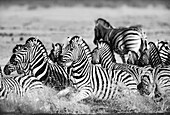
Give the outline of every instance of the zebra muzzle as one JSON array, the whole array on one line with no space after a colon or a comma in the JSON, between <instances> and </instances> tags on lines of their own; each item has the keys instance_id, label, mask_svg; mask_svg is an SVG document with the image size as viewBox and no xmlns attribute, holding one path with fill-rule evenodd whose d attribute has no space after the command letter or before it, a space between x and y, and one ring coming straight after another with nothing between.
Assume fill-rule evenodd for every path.
<instances>
[{"instance_id":1,"label":"zebra muzzle","mask_svg":"<svg viewBox=\"0 0 170 115\"><path fill-rule=\"evenodd\" d=\"M10 69L9 69L8 65L6 65L3 70L5 75L10 75L11 73Z\"/></svg>"}]
</instances>

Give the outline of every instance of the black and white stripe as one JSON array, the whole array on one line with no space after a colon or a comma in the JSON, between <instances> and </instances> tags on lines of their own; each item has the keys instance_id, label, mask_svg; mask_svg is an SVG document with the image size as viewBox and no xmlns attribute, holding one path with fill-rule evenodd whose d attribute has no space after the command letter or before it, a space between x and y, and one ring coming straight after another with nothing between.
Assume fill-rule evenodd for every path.
<instances>
[{"instance_id":1,"label":"black and white stripe","mask_svg":"<svg viewBox=\"0 0 170 115\"><path fill-rule=\"evenodd\" d=\"M50 52L49 57L52 61L57 63L60 64L62 56L62 54L61 56L62 52L63 44L59 43L53 44L52 42L52 50Z\"/></svg>"},{"instance_id":2,"label":"black and white stripe","mask_svg":"<svg viewBox=\"0 0 170 115\"><path fill-rule=\"evenodd\" d=\"M120 58L121 56L123 62L126 63L127 59L125 59L125 55L128 54L129 51L133 51L136 52L140 57L140 55L147 47L147 38L145 33L142 29L141 26L122 27L118 28L111 28L112 26L108 24L102 24L108 22L105 20L100 18L96 21L95 22L95 30L94 28L95 34L94 42L96 45L97 41L100 41L101 39L109 43L113 51L120 55Z\"/></svg>"},{"instance_id":3,"label":"black and white stripe","mask_svg":"<svg viewBox=\"0 0 170 115\"><path fill-rule=\"evenodd\" d=\"M134 65L126 64L116 63L113 61L112 61L114 58L111 52L111 50L108 44L104 41L100 41L100 43L99 41L97 46L99 47L96 48L94 53L92 53L93 55L93 64L101 64L102 67L114 70L123 70L129 73L130 74L136 79L137 83L141 82L140 81L140 76L145 73L145 70L146 72L148 68L151 68L149 67L144 67L146 68L136 66Z\"/></svg>"},{"instance_id":4,"label":"black and white stripe","mask_svg":"<svg viewBox=\"0 0 170 115\"><path fill-rule=\"evenodd\" d=\"M148 52L149 56L149 63L153 68L159 65L162 65L162 61L157 47L156 46L154 42L150 42L148 43L149 47L148 51L149 53Z\"/></svg>"},{"instance_id":5,"label":"black and white stripe","mask_svg":"<svg viewBox=\"0 0 170 115\"><path fill-rule=\"evenodd\" d=\"M144 87L142 88L144 89L144 93L148 95L156 101L160 101L166 98L170 99L169 98L170 94L170 68L166 67L164 67L158 66L154 68L150 73L146 74L143 76L142 77L142 82Z\"/></svg>"},{"instance_id":6,"label":"black and white stripe","mask_svg":"<svg viewBox=\"0 0 170 115\"><path fill-rule=\"evenodd\" d=\"M4 99L8 97L8 94L12 93L16 94L20 97L22 97L25 93L34 89L44 88L42 87L44 87L42 83L43 82L41 82L36 78L34 76L26 75L22 75L11 77L7 77L3 76L1 69L0 67L0 74L1 72L0 81L0 99Z\"/></svg>"},{"instance_id":7,"label":"black and white stripe","mask_svg":"<svg viewBox=\"0 0 170 115\"><path fill-rule=\"evenodd\" d=\"M158 41L157 47L158 47L159 54L161 58L163 65L164 66L169 66L170 64L170 44L166 41Z\"/></svg>"},{"instance_id":8,"label":"black and white stripe","mask_svg":"<svg viewBox=\"0 0 170 115\"><path fill-rule=\"evenodd\" d=\"M33 75L39 80L46 84L48 84L53 87L65 87L68 83L68 76L64 68L56 63L55 63L49 59L51 58L48 57L46 49L40 40L33 37L32 37L28 39L21 49L16 51L17 52L13 52L13 54L10 59L10 60L6 65L4 69L4 73L9 75L9 74L17 69L23 72L27 75L31 74ZM17 47L16 48L17 50ZM12 68L14 69L11 69Z\"/></svg>"},{"instance_id":9,"label":"black and white stripe","mask_svg":"<svg viewBox=\"0 0 170 115\"><path fill-rule=\"evenodd\" d=\"M79 93L72 99L77 101L90 97L94 96L96 98L100 99L105 100L113 98L116 94L118 82L121 81L122 81L122 77L118 77L116 76L121 76L128 75L123 72L124 71L119 72L115 71L111 71L107 69L101 68L103 67L96 66L91 63L91 53L89 47L83 39L80 39L82 38L78 36L74 36L70 41L68 45L67 45L63 54L63 61L66 66L71 66L72 68L72 74L71 79L75 88L77 89ZM129 81L124 80L127 82ZM128 76L130 76L129 73Z\"/></svg>"}]
</instances>

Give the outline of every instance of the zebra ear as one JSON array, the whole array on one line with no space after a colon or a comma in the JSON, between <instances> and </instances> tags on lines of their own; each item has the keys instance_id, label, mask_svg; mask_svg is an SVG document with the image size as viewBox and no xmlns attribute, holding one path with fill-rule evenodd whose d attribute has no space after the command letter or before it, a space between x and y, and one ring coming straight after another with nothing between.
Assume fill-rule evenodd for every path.
<instances>
[{"instance_id":1,"label":"zebra ear","mask_svg":"<svg viewBox=\"0 0 170 115\"><path fill-rule=\"evenodd\" d=\"M67 37L67 39L70 43L71 40L71 37Z\"/></svg>"},{"instance_id":2,"label":"zebra ear","mask_svg":"<svg viewBox=\"0 0 170 115\"><path fill-rule=\"evenodd\" d=\"M83 39L81 35L80 37L79 35L78 44L80 44Z\"/></svg>"},{"instance_id":3,"label":"zebra ear","mask_svg":"<svg viewBox=\"0 0 170 115\"><path fill-rule=\"evenodd\" d=\"M64 47L64 45L65 44L61 43L61 47Z\"/></svg>"},{"instance_id":4,"label":"zebra ear","mask_svg":"<svg viewBox=\"0 0 170 115\"><path fill-rule=\"evenodd\" d=\"M52 47L54 50L55 47L53 43L52 42Z\"/></svg>"},{"instance_id":5,"label":"zebra ear","mask_svg":"<svg viewBox=\"0 0 170 115\"><path fill-rule=\"evenodd\" d=\"M96 42L98 48L101 48L101 46L98 40Z\"/></svg>"}]
</instances>

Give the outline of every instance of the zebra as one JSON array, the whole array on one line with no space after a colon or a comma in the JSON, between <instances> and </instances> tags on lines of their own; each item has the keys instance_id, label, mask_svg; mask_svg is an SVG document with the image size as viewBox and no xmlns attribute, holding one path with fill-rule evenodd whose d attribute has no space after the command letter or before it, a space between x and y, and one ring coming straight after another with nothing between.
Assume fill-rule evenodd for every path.
<instances>
[{"instance_id":1,"label":"zebra","mask_svg":"<svg viewBox=\"0 0 170 115\"><path fill-rule=\"evenodd\" d=\"M129 56L127 57L129 57L127 61L128 65L129 64L137 65L141 67L147 66L149 65L153 68L159 65L162 65L163 67L163 62L162 62L160 54L157 47L154 42L149 42L148 44L149 48L147 49L145 49L141 55L141 57L138 57L137 53L133 51L129 51L128 54Z\"/></svg>"},{"instance_id":2,"label":"zebra","mask_svg":"<svg viewBox=\"0 0 170 115\"><path fill-rule=\"evenodd\" d=\"M157 46L159 53L160 56L163 64L163 66L169 66L170 64L170 46L168 42L166 41L158 41Z\"/></svg>"},{"instance_id":3,"label":"zebra","mask_svg":"<svg viewBox=\"0 0 170 115\"><path fill-rule=\"evenodd\" d=\"M129 51L128 54L127 64L130 64L135 65L141 67L147 66L150 65L149 60L148 49L145 49L141 54L140 58L137 53L134 51Z\"/></svg>"},{"instance_id":4,"label":"zebra","mask_svg":"<svg viewBox=\"0 0 170 115\"><path fill-rule=\"evenodd\" d=\"M97 47L93 49L92 54L92 63L95 64L100 64L103 66L101 67L108 68L112 68L112 64L110 63L115 63L116 61L116 60L112 52L111 51L110 45L105 41L100 41L98 42L97 43Z\"/></svg>"},{"instance_id":5,"label":"zebra","mask_svg":"<svg viewBox=\"0 0 170 115\"><path fill-rule=\"evenodd\" d=\"M149 47L148 51L149 53L148 52L149 58L149 63L151 66L153 68L159 65L162 65L162 61L157 47L156 46L154 42L150 42L148 43Z\"/></svg>"},{"instance_id":6,"label":"zebra","mask_svg":"<svg viewBox=\"0 0 170 115\"><path fill-rule=\"evenodd\" d=\"M98 43L96 42L102 40L106 41L110 44L110 48L111 46L113 52L115 52L120 55L121 59L122 59L123 63L127 63L127 59L125 59L125 55L128 54L129 51L135 51L140 57L140 55L147 47L147 37L145 33L142 29L141 26L122 27L118 28L113 28L106 20L99 18L99 19L95 21L95 25L94 32L95 33L94 44Z\"/></svg>"},{"instance_id":7,"label":"zebra","mask_svg":"<svg viewBox=\"0 0 170 115\"><path fill-rule=\"evenodd\" d=\"M51 87L62 88L63 88L70 84L69 83L68 75L64 68L56 63L55 63L49 59L51 58L49 58L45 47L40 40L34 37L30 37L26 42L20 49L16 46L13 50L14 51L9 61L5 66L4 69L4 73L7 75L12 74L10 73L17 70L17 72L20 71L21 73L25 73L25 75L29 75L30 74L34 75L37 79L41 81L46 85L50 85Z\"/></svg>"},{"instance_id":8,"label":"zebra","mask_svg":"<svg viewBox=\"0 0 170 115\"><path fill-rule=\"evenodd\" d=\"M111 72L107 69L97 66L91 63L92 59L92 57L89 46L87 44L80 36L73 36L69 41L69 42L65 48L64 49L62 61L63 59L63 65L72 67L72 75L71 79L73 83L73 86L77 89L78 93L70 100L73 101L79 101L83 99L85 99L89 97L92 97L103 100L107 100L111 99L115 97L117 93L117 89L118 81L122 81L122 77L120 76L125 76L130 77L130 75L125 72L121 71L111 71ZM136 82L129 82L130 81L124 79L124 81L128 82L130 86L131 84L131 88L133 85L135 90L136 88ZM59 96L66 93L63 91L57 95L59 95ZM65 89L66 92L69 92L69 89ZM119 76L121 77L116 77Z\"/></svg>"},{"instance_id":9,"label":"zebra","mask_svg":"<svg viewBox=\"0 0 170 115\"><path fill-rule=\"evenodd\" d=\"M11 92L16 94L20 97L24 96L25 93L32 90L37 89L43 88L44 86L36 77L28 75L22 75L24 74L17 76L9 77L3 76L2 71L0 66L0 99L6 99Z\"/></svg>"},{"instance_id":10,"label":"zebra","mask_svg":"<svg viewBox=\"0 0 170 115\"><path fill-rule=\"evenodd\" d=\"M145 93L146 94L156 102L156 103L161 102L162 102L162 106L161 109L163 110L164 107L166 102L170 100L169 95L170 97L170 68L168 67L166 67L158 66L154 68L151 73L147 74L146 73L143 77L142 75L142 82L144 85L143 90Z\"/></svg>"},{"instance_id":11,"label":"zebra","mask_svg":"<svg viewBox=\"0 0 170 115\"><path fill-rule=\"evenodd\" d=\"M64 44L58 43L55 44L55 46L52 42L52 50L50 52L49 57L52 61L58 63L59 65L61 60L62 54L61 56L62 52L62 49Z\"/></svg>"},{"instance_id":12,"label":"zebra","mask_svg":"<svg viewBox=\"0 0 170 115\"><path fill-rule=\"evenodd\" d=\"M144 94L139 91L143 90L143 86L140 86L144 84L141 84L141 76L145 74L149 71L150 72L151 72L150 69L152 70L153 69L149 66L145 67L139 67L135 65L126 64L116 63L113 61L114 57L113 56L110 48L107 42L103 41L99 41L97 44L97 48L95 48L92 52L92 63L95 64L101 64L101 67L110 69L115 70L121 70L125 71L131 75L135 80L137 84L137 88L140 93L142 94Z\"/></svg>"}]
</instances>

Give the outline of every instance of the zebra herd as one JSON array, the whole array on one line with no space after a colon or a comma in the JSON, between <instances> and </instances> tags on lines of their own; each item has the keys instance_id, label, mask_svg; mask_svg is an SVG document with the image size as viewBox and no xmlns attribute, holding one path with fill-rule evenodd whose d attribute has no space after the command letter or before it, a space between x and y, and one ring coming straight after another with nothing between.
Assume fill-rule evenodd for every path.
<instances>
[{"instance_id":1,"label":"zebra herd","mask_svg":"<svg viewBox=\"0 0 170 115\"><path fill-rule=\"evenodd\" d=\"M92 51L84 39L80 36L67 37L68 43L63 45L60 43L52 44L52 49L49 56L46 49L42 42L38 38L32 37L28 38L24 44L17 44L13 49L12 55L4 68L4 74L9 75L15 71L20 75L13 77L4 77L1 70L0 87L0 98L6 98L11 91L21 96L29 90L41 88L45 85L47 85L58 90L60 90L57 96L60 97L66 95L74 89L76 93L70 100L74 102L80 101L87 98L92 97L103 100L107 100L115 98L121 86L122 87L133 92L138 92L142 95L146 95L154 99L159 101L169 97L170 91L170 44L166 41L160 41L156 44L152 42L147 43L147 37L142 27L138 25L127 27L120 27L118 28L111 26L109 22L99 17L95 22L94 34L95 33L94 43L97 47ZM119 54L123 63L116 62L115 53Z\"/></svg>"}]
</instances>

